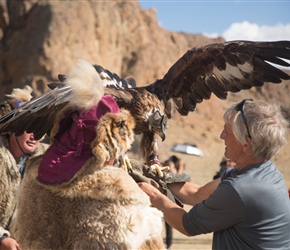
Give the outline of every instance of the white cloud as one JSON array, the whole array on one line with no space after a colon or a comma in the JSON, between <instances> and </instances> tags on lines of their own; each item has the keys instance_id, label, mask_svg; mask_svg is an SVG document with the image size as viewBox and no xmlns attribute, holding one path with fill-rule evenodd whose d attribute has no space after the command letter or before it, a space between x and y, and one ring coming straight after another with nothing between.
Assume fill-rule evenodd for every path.
<instances>
[{"instance_id":1,"label":"white cloud","mask_svg":"<svg viewBox=\"0 0 290 250\"><path fill-rule=\"evenodd\" d=\"M220 36L224 37L227 41L238 40L263 41L271 41L286 40L290 40L290 24L278 24L275 26L266 26L264 25L260 26L253 23L249 23L248 21L244 21L240 23L234 23L226 30ZM214 33L210 34L203 34L206 36L212 38L217 38L220 34ZM284 60L290 64L290 60ZM279 66L281 69L285 67Z\"/></svg>"},{"instance_id":2,"label":"white cloud","mask_svg":"<svg viewBox=\"0 0 290 250\"><path fill-rule=\"evenodd\" d=\"M224 37L227 41L234 40L241 40L264 41L286 40L290 40L290 24L278 24L274 26L266 26L264 25L260 26L256 24L252 23L247 22L249 21L244 21L241 23L233 23L228 29L223 32L222 37Z\"/></svg>"},{"instance_id":3,"label":"white cloud","mask_svg":"<svg viewBox=\"0 0 290 250\"><path fill-rule=\"evenodd\" d=\"M212 38L216 38L220 35L228 41L235 40L240 40L263 41L267 41L286 40L290 40L290 24L278 24L274 26L270 26L262 25L260 26L254 23L249 23L248 21L244 21L240 23L234 23L227 29L221 34L215 33L205 33L202 35Z\"/></svg>"}]
</instances>

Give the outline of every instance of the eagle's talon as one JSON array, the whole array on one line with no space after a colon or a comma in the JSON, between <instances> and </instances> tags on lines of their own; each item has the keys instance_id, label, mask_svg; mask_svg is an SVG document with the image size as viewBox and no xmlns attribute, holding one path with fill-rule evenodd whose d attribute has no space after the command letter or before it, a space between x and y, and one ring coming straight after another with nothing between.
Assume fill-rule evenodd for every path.
<instances>
[{"instance_id":1,"label":"eagle's talon","mask_svg":"<svg viewBox=\"0 0 290 250\"><path fill-rule=\"evenodd\" d=\"M150 165L149 170L149 172L156 172L159 177L162 178L164 175L163 171L165 170L169 170L169 166L160 166L160 165L155 163L155 164Z\"/></svg>"}]
</instances>

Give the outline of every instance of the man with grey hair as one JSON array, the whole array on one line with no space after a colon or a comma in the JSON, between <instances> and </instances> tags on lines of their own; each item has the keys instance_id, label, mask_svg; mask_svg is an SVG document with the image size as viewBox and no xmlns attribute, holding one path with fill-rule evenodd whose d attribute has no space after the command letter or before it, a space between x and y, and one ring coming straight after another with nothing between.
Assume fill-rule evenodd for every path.
<instances>
[{"instance_id":1,"label":"man with grey hair","mask_svg":"<svg viewBox=\"0 0 290 250\"><path fill-rule=\"evenodd\" d=\"M281 174L270 159L287 141L286 137L288 123L282 115L279 106L260 101L254 101L250 99L246 99L239 103L236 103L227 108L224 114L224 128L219 137L225 142L225 157L235 162L237 167L228 169L221 178L215 180L201 187L191 182L169 184L169 189L185 204L193 205L192 209L188 212L179 207L168 199L155 188L145 183L138 184L150 197L152 205L162 211L166 222L187 236L193 236L213 232L213 238L212 249L290 249L290 206L287 189Z\"/></svg>"}]
</instances>

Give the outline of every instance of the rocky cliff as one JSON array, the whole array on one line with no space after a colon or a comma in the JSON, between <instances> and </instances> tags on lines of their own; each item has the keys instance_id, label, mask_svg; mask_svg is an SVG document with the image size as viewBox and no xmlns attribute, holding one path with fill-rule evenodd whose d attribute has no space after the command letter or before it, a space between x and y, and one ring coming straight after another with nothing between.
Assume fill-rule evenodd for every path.
<instances>
[{"instance_id":1,"label":"rocky cliff","mask_svg":"<svg viewBox=\"0 0 290 250\"><path fill-rule=\"evenodd\" d=\"M91 63L100 64L122 76L133 76L139 86L151 83L158 78L162 78L172 64L189 49L195 46L209 43L225 41L223 38L210 39L201 35L170 32L159 26L156 16L156 11L152 9L146 10L142 9L137 0L127 1L123 0L109 1L60 1L38 0L10 1L0 1L0 101L4 100L4 93L10 93L13 87L21 87L27 84L32 86L35 94L39 95L47 90L46 84L57 79L58 73L66 73L77 59L85 59ZM260 88L229 95L227 102L219 100L213 96L209 101L205 101L197 107L197 111L186 117L180 117L177 113L171 121L166 141L160 144L160 158L165 159L170 153L170 149L173 144L186 142L198 144L205 152L205 157L201 159L190 156L183 156L188 165L192 165L193 159L195 164L208 167L207 174L204 179L208 179L217 168L223 153L223 144L219 137L219 133L223 126L222 113L228 101L240 100L245 97L260 98L277 102L286 110L290 111L289 86L289 81L276 86L268 85ZM283 154L283 164L282 168L288 164L290 158L286 150Z\"/></svg>"},{"instance_id":2,"label":"rocky cliff","mask_svg":"<svg viewBox=\"0 0 290 250\"><path fill-rule=\"evenodd\" d=\"M190 48L197 45L223 40L222 38L214 40L198 35L183 34L166 31L158 25L155 10L145 10L141 9L138 1L40 1L29 0L25 1L1 1L0 34L1 41L0 54L1 69L0 78L1 89L0 94L7 93L14 87L26 84L32 85L37 94L45 89L47 83L57 78L58 73L67 72L75 61L81 58L93 63L97 63L123 76L131 75L135 77L139 85L145 85L162 76L175 61Z\"/></svg>"}]
</instances>

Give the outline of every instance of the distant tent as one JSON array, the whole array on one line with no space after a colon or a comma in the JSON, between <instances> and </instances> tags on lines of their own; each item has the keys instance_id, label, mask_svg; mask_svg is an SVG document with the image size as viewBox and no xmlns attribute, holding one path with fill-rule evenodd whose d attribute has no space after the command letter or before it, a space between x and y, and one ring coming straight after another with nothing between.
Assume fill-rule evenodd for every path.
<instances>
[{"instance_id":1,"label":"distant tent","mask_svg":"<svg viewBox=\"0 0 290 250\"><path fill-rule=\"evenodd\" d=\"M192 144L175 144L171 149L171 151L176 152L187 154L199 156L204 156L204 154L201 149L199 149L196 145Z\"/></svg>"}]
</instances>

